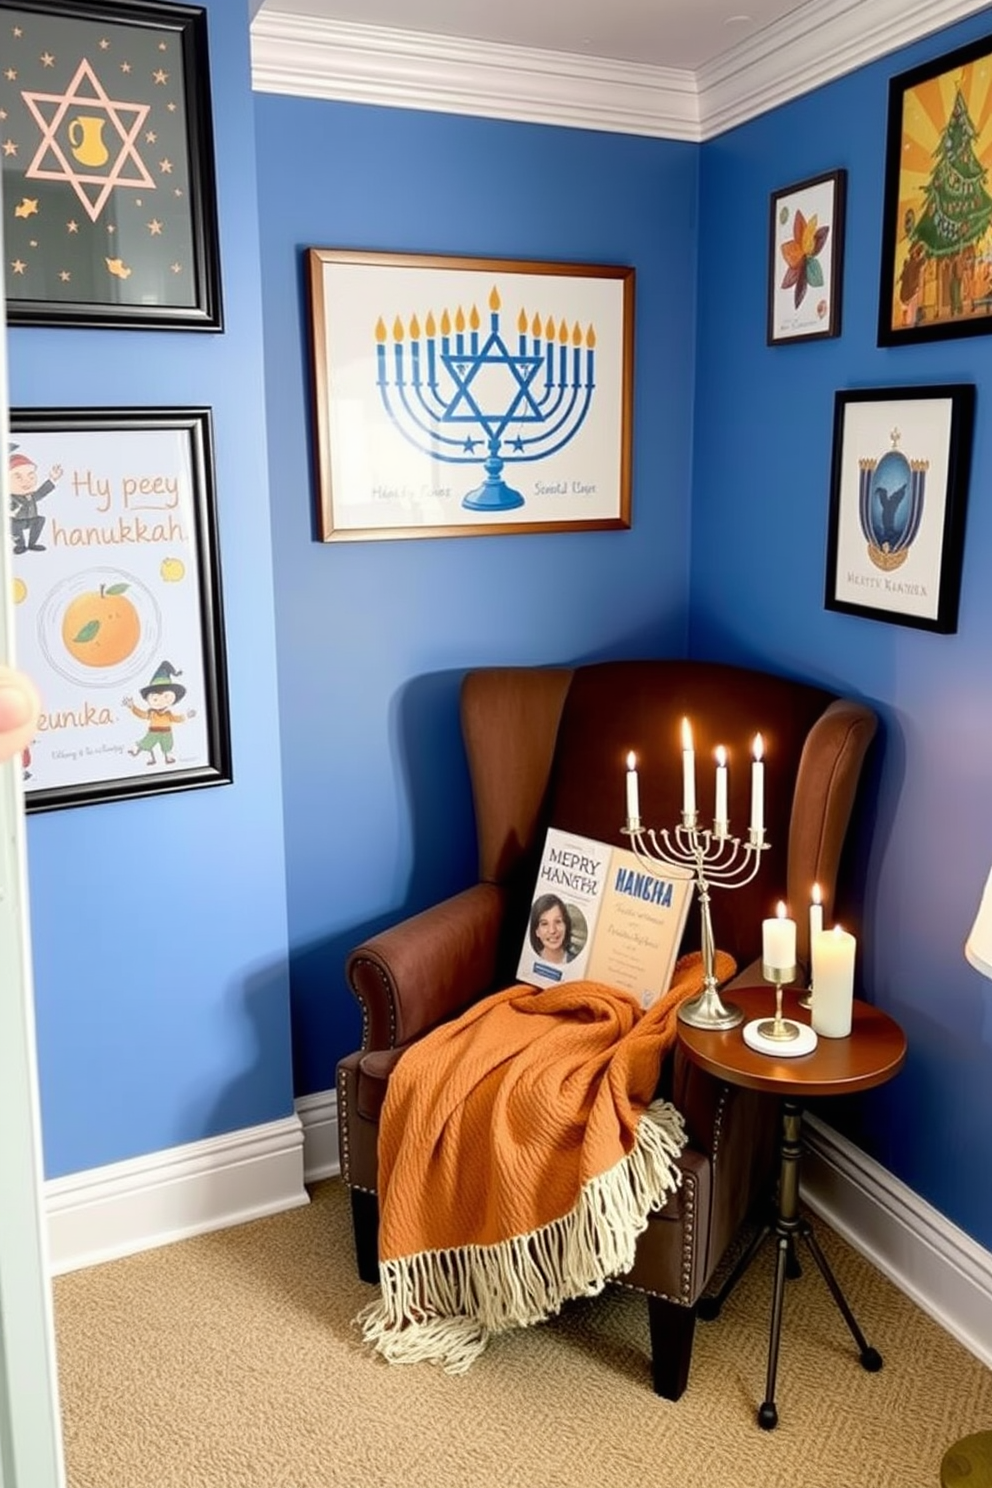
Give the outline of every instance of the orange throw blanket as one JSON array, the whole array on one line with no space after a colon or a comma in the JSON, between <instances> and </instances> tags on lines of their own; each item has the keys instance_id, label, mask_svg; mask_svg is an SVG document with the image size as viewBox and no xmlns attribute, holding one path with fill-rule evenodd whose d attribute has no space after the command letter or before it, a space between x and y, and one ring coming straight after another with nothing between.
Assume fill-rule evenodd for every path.
<instances>
[{"instance_id":1,"label":"orange throw blanket","mask_svg":"<svg viewBox=\"0 0 992 1488\"><path fill-rule=\"evenodd\" d=\"M575 980L547 990L519 985L495 994L425 1037L404 1054L390 1078L379 1134L380 1260L381 1297L358 1316L364 1337L392 1362L435 1360L452 1372L463 1372L485 1347L489 1333L535 1323L557 1312L567 1298L593 1294L632 1266L637 1236L681 1179L675 1162L686 1140L681 1117L670 1103L654 1100L663 1057L675 1041L678 1006L702 987L702 958L696 952L678 961L669 991L644 1013L629 994L598 983ZM732 958L718 951L715 972L721 983L735 970Z\"/></svg>"}]
</instances>

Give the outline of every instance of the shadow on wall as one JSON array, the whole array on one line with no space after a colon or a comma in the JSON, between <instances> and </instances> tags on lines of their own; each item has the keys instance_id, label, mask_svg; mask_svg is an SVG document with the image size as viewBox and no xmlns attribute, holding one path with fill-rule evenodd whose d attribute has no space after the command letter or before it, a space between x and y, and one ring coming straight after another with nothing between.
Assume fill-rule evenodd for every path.
<instances>
[{"instance_id":1,"label":"shadow on wall","mask_svg":"<svg viewBox=\"0 0 992 1488\"><path fill-rule=\"evenodd\" d=\"M288 1015L289 990L286 963L281 961L227 987L224 1013L236 1027L240 1025L243 1069L224 1084L218 1097L216 1085L210 1085L211 1101L202 1124L204 1135L218 1135L258 1125L290 1115L293 1109L289 1064Z\"/></svg>"},{"instance_id":2,"label":"shadow on wall","mask_svg":"<svg viewBox=\"0 0 992 1488\"><path fill-rule=\"evenodd\" d=\"M397 692L391 704L389 721L396 785L388 784L389 795L396 794L407 817L396 836L409 844L410 869L402 898L375 917L352 922L326 937L290 951L290 993L294 1082L296 1096L333 1088L337 1059L358 1046L361 1035L361 1013L345 982L344 968L348 953L368 937L470 885L477 875L477 849L471 791L459 720L459 692L464 672L452 670L413 677ZM349 893L349 884L337 885L330 874L326 884L328 920ZM332 861L348 862L347 843L338 843ZM394 865L383 865L383 882L388 885Z\"/></svg>"}]
</instances>

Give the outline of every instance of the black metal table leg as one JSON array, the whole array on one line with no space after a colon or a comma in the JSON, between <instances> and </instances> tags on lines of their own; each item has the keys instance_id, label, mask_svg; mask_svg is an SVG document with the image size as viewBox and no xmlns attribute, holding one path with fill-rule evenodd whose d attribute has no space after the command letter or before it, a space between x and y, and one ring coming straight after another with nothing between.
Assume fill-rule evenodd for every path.
<instances>
[{"instance_id":1,"label":"black metal table leg","mask_svg":"<svg viewBox=\"0 0 992 1488\"><path fill-rule=\"evenodd\" d=\"M758 1424L767 1431L777 1425L778 1417L774 1399L785 1284L789 1245L787 1235L779 1234L776 1244L776 1264L773 1291L773 1299L770 1329L765 1398L757 1413Z\"/></svg>"},{"instance_id":2,"label":"black metal table leg","mask_svg":"<svg viewBox=\"0 0 992 1488\"><path fill-rule=\"evenodd\" d=\"M717 1318L725 1302L754 1259L772 1230L772 1224L770 1220L760 1228L719 1289L715 1294L701 1297L697 1304L697 1316L707 1322Z\"/></svg>"},{"instance_id":3,"label":"black metal table leg","mask_svg":"<svg viewBox=\"0 0 992 1488\"><path fill-rule=\"evenodd\" d=\"M793 1274L789 1266L799 1267L795 1255L796 1236L800 1236L806 1243L860 1351L860 1362L867 1371L874 1372L882 1367L882 1357L868 1343L860 1329L807 1220L799 1215L799 1175L801 1152L801 1104L783 1097L781 1116L780 1167L778 1211L772 1228L777 1240L777 1256L774 1283L765 1398L757 1413L758 1425L767 1430L777 1426L778 1416L774 1400L786 1274Z\"/></svg>"},{"instance_id":4,"label":"black metal table leg","mask_svg":"<svg viewBox=\"0 0 992 1488\"><path fill-rule=\"evenodd\" d=\"M868 1344L859 1326L824 1254L808 1222L803 1220L800 1227L802 1235L859 1349L862 1366L869 1372L876 1372L882 1368L883 1360L879 1352Z\"/></svg>"}]
</instances>

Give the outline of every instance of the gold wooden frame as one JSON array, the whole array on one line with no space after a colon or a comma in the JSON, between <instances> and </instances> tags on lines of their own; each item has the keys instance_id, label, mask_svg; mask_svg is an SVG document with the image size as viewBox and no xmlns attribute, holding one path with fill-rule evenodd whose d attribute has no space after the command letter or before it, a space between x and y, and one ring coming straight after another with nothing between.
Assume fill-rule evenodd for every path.
<instances>
[{"instance_id":1,"label":"gold wooden frame","mask_svg":"<svg viewBox=\"0 0 992 1488\"><path fill-rule=\"evenodd\" d=\"M634 278L633 267L311 249L307 253L318 537L322 542L624 528L630 527L631 486Z\"/></svg>"}]
</instances>

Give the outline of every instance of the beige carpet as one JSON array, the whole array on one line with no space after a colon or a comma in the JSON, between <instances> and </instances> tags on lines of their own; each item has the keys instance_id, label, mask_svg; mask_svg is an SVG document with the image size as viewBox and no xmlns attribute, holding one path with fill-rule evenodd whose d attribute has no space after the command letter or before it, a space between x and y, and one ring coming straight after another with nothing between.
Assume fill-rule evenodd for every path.
<instances>
[{"instance_id":1,"label":"beige carpet","mask_svg":"<svg viewBox=\"0 0 992 1488\"><path fill-rule=\"evenodd\" d=\"M660 1400L650 1388L646 1310L643 1299L617 1289L573 1305L549 1324L498 1338L466 1376L449 1377L432 1365L391 1366L364 1350L351 1319L372 1293L354 1274L346 1191L336 1179L315 1186L310 1207L56 1279L55 1306L69 1488L478 1488L890 1488L937 1488L942 1452L956 1437L992 1425L992 1375L821 1224L816 1231L868 1339L886 1359L880 1374L868 1375L810 1257L804 1257L804 1275L787 1284L777 1395L780 1425L766 1434L754 1422L764 1388L773 1249L767 1244L715 1323L699 1323L688 1390L677 1405Z\"/></svg>"}]
</instances>

